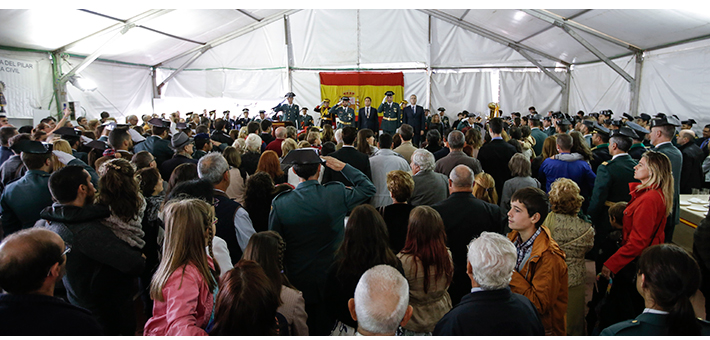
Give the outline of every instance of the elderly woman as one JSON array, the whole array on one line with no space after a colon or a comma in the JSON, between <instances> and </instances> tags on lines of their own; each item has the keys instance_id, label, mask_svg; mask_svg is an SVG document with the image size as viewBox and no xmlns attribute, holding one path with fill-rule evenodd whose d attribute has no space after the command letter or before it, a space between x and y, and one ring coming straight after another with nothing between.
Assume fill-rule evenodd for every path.
<instances>
[{"instance_id":1,"label":"elderly woman","mask_svg":"<svg viewBox=\"0 0 710 340\"><path fill-rule=\"evenodd\" d=\"M261 148L262 140L258 135L254 134L249 134L246 139L246 150L242 157L242 166L245 171L250 175L254 174L257 168L261 155Z\"/></svg>"},{"instance_id":2,"label":"elderly woman","mask_svg":"<svg viewBox=\"0 0 710 340\"><path fill-rule=\"evenodd\" d=\"M244 203L244 199L245 183L249 176L245 170L241 168L242 161L239 153L236 148L229 146L223 151L223 155L229 165L230 181L230 185L225 191L228 197L243 205Z\"/></svg>"},{"instance_id":3,"label":"elderly woman","mask_svg":"<svg viewBox=\"0 0 710 340\"><path fill-rule=\"evenodd\" d=\"M386 177L387 187L394 203L390 205L378 208L387 226L390 247L394 253L398 253L404 246L407 234L409 215L414 206L406 202L410 199L414 188L414 181L409 173L401 170L395 170L389 172Z\"/></svg>"},{"instance_id":4,"label":"elderly woman","mask_svg":"<svg viewBox=\"0 0 710 340\"><path fill-rule=\"evenodd\" d=\"M582 206L583 198L580 194L579 186L572 180L565 178L559 178L552 184L549 196L551 211L543 223L551 232L551 236L565 253L565 259L568 269L568 294L567 317L567 335L578 336L585 336L584 321L585 297L585 280L586 270L584 262L586 253L591 249L594 243L594 230L590 224L577 216Z\"/></svg>"},{"instance_id":5,"label":"elderly woman","mask_svg":"<svg viewBox=\"0 0 710 340\"><path fill-rule=\"evenodd\" d=\"M431 152L425 149L417 149L412 153L410 166L412 170L415 186L410 201L413 206L424 205L431 205L445 200L448 196L448 178L442 174L434 172L435 166L435 157Z\"/></svg>"},{"instance_id":6,"label":"elderly woman","mask_svg":"<svg viewBox=\"0 0 710 340\"><path fill-rule=\"evenodd\" d=\"M539 181L536 179L531 177L531 163L528 157L521 153L515 153L508 163L512 178L504 182L500 204L500 208L505 212L507 212L511 209L510 202L510 198L514 192L521 188L532 187L541 188Z\"/></svg>"}]
</instances>

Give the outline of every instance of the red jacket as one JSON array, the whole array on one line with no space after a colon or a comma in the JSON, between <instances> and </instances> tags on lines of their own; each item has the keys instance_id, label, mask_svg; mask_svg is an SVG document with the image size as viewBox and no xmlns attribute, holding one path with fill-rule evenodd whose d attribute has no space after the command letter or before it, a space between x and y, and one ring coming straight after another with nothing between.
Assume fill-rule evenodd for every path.
<instances>
[{"instance_id":1,"label":"red jacket","mask_svg":"<svg viewBox=\"0 0 710 340\"><path fill-rule=\"evenodd\" d=\"M266 147L265 150L271 150L276 152L279 157L283 156L282 155L281 143L286 139L281 139L277 138L269 143Z\"/></svg>"},{"instance_id":2,"label":"red jacket","mask_svg":"<svg viewBox=\"0 0 710 340\"><path fill-rule=\"evenodd\" d=\"M665 235L664 230L667 217L663 194L660 189L651 189L647 188L637 191L636 187L642 183L629 183L631 199L624 212L623 225L623 236L621 248L614 253L604 264L607 267L615 274L640 255L643 250L649 246L663 243Z\"/></svg>"}]
</instances>

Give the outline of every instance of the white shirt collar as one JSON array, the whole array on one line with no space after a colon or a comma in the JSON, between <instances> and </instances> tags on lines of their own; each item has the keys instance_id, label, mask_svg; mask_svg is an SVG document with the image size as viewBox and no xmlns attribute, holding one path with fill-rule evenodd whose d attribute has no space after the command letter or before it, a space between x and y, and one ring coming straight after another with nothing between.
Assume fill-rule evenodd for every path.
<instances>
[{"instance_id":1,"label":"white shirt collar","mask_svg":"<svg viewBox=\"0 0 710 340\"><path fill-rule=\"evenodd\" d=\"M660 147L662 145L667 144L672 142L670 141L665 141L667 142L663 142L658 144L653 147L657 148Z\"/></svg>"},{"instance_id":2,"label":"white shirt collar","mask_svg":"<svg viewBox=\"0 0 710 340\"><path fill-rule=\"evenodd\" d=\"M666 315L670 313L668 312L659 310L650 308L645 308L643 312L644 313L655 314Z\"/></svg>"},{"instance_id":3,"label":"white shirt collar","mask_svg":"<svg viewBox=\"0 0 710 340\"><path fill-rule=\"evenodd\" d=\"M342 147L347 147L354 148L354 146L352 145L342 145Z\"/></svg>"},{"instance_id":4,"label":"white shirt collar","mask_svg":"<svg viewBox=\"0 0 710 340\"><path fill-rule=\"evenodd\" d=\"M613 160L618 157L620 156L627 155L629 154L627 153L623 153L615 155L612 157L612 161Z\"/></svg>"},{"instance_id":5,"label":"white shirt collar","mask_svg":"<svg viewBox=\"0 0 710 340\"><path fill-rule=\"evenodd\" d=\"M480 287L474 287L471 289L471 293L480 292L480 291L484 291L485 290Z\"/></svg>"}]
</instances>

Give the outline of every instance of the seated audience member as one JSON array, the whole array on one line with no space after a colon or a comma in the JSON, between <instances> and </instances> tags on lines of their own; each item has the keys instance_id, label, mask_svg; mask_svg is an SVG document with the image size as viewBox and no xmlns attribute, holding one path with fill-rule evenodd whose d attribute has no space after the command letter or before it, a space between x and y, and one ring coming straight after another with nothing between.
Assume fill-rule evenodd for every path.
<instances>
[{"instance_id":1,"label":"seated audience member","mask_svg":"<svg viewBox=\"0 0 710 340\"><path fill-rule=\"evenodd\" d=\"M55 232L66 242L71 244L72 250L67 256L66 275L63 280L69 302L91 311L103 328L104 335L134 335L136 327L133 299L134 292L133 281L143 272L145 261L139 248L133 247L119 237L116 231L107 228L103 223L112 214L108 205L93 205L95 189L86 170L79 166L67 166L52 174L49 178L48 186L53 198L57 202L40 213L41 220L35 225L42 226Z\"/></svg>"},{"instance_id":2,"label":"seated audience member","mask_svg":"<svg viewBox=\"0 0 710 340\"><path fill-rule=\"evenodd\" d=\"M354 297L348 301L348 306L352 319L358 322L356 335L375 336L394 336L399 326L405 327L412 315L412 308L409 304L409 288L406 279L393 267L386 265L377 265L367 270L360 278L356 287Z\"/></svg>"},{"instance_id":3,"label":"seated audience member","mask_svg":"<svg viewBox=\"0 0 710 340\"><path fill-rule=\"evenodd\" d=\"M214 301L213 293L217 287L217 281L219 266L213 262L212 245L215 229L214 224L215 216L209 204L200 199L170 200L164 207L165 237L163 245L163 257L151 283L151 297L154 301L153 316L144 324L144 336L172 336L207 335L205 330L213 313ZM204 250L206 246L209 250L209 256Z\"/></svg>"},{"instance_id":4,"label":"seated audience member","mask_svg":"<svg viewBox=\"0 0 710 340\"><path fill-rule=\"evenodd\" d=\"M283 157L282 152L281 145L283 141L287 138L287 132L285 127L277 127L275 133L275 139L274 139L268 143L270 144L267 145L265 150L271 150L276 152L279 157Z\"/></svg>"},{"instance_id":5,"label":"seated audience member","mask_svg":"<svg viewBox=\"0 0 710 340\"><path fill-rule=\"evenodd\" d=\"M472 240L468 247L466 273L470 280L472 288L455 307L438 322L432 335L438 336L544 336L544 329L536 308L529 299L519 294L512 292L509 286L516 264L517 252L515 247L510 241L500 234L488 232L482 232L480 236Z\"/></svg>"},{"instance_id":6,"label":"seated audience member","mask_svg":"<svg viewBox=\"0 0 710 340\"><path fill-rule=\"evenodd\" d=\"M378 209L382 216L386 224L389 238L389 245L393 252L398 253L404 246L407 234L409 215L414 206L408 203L414 189L414 182L411 175L407 172L400 170L394 170L387 173L387 187L391 197L393 204Z\"/></svg>"},{"instance_id":7,"label":"seated audience member","mask_svg":"<svg viewBox=\"0 0 710 340\"><path fill-rule=\"evenodd\" d=\"M380 136L379 141L379 149L369 159L371 167L373 184L377 187L377 192L370 202L374 207L378 208L392 204L392 198L387 186L387 176L392 171L411 171L409 164L403 157L395 152L391 149L392 139L390 135L385 133Z\"/></svg>"},{"instance_id":8,"label":"seated audience member","mask_svg":"<svg viewBox=\"0 0 710 340\"><path fill-rule=\"evenodd\" d=\"M357 323L351 316L347 309L348 300L353 297L359 279L364 272L376 265L385 264L394 267L403 272L401 262L391 250L387 242L387 233L384 221L378 212L372 206L364 204L354 208L346 224L344 239L337 252L335 261L328 271L328 275L325 285L325 298L328 310L335 323L331 335L354 335L357 329Z\"/></svg>"},{"instance_id":9,"label":"seated audience member","mask_svg":"<svg viewBox=\"0 0 710 340\"><path fill-rule=\"evenodd\" d=\"M454 130L448 136L447 141L450 151L450 153L436 162L436 172L443 174L448 177L452 169L459 164L464 164L468 166L477 174L482 172L482 168L480 162L476 159L467 155L462 151L465 143L464 135L461 131Z\"/></svg>"},{"instance_id":10,"label":"seated audience member","mask_svg":"<svg viewBox=\"0 0 710 340\"><path fill-rule=\"evenodd\" d=\"M523 154L517 152L511 159L508 164L511 174L514 177L504 182L503 190L501 194L500 207L506 213L510 208L510 198L514 192L521 188L530 187L540 188L540 182L531 176L531 166L530 159Z\"/></svg>"},{"instance_id":11,"label":"seated audience member","mask_svg":"<svg viewBox=\"0 0 710 340\"><path fill-rule=\"evenodd\" d=\"M378 149L378 148L374 146L375 142L375 135L373 131L369 129L360 129L357 133L357 138L356 149L362 153L367 155L368 157L372 157Z\"/></svg>"},{"instance_id":12,"label":"seated audience member","mask_svg":"<svg viewBox=\"0 0 710 340\"><path fill-rule=\"evenodd\" d=\"M261 155L261 139L255 134L249 134L245 140L246 146L245 152L242 156L242 163L241 167L246 171L248 175L252 175L256 172ZM277 140L271 143L274 143L279 140Z\"/></svg>"},{"instance_id":13,"label":"seated audience member","mask_svg":"<svg viewBox=\"0 0 710 340\"><path fill-rule=\"evenodd\" d=\"M22 178L8 184L0 197L1 217L2 226L5 236L19 230L32 227L40 217L40 211L52 204L52 198L48 187L49 175L52 171L53 167L52 155L57 156L57 160L67 165L80 165L90 173L92 183L96 184L98 178L94 169L67 153L59 151L51 151L41 143L37 141L25 141L13 145L17 151L21 152L22 162L28 170Z\"/></svg>"},{"instance_id":14,"label":"seated audience member","mask_svg":"<svg viewBox=\"0 0 710 340\"><path fill-rule=\"evenodd\" d=\"M288 334L288 324L282 315L276 312L280 304L279 291L270 283L269 278L259 264L253 261L243 259L238 262L233 269L226 273L220 281L219 288L214 309L214 325L208 335L219 336L252 336L291 335L282 333L281 329Z\"/></svg>"},{"instance_id":15,"label":"seated audience member","mask_svg":"<svg viewBox=\"0 0 710 340\"><path fill-rule=\"evenodd\" d=\"M402 139L400 134L399 133L395 133L392 137L392 148L395 149L399 147L402 143Z\"/></svg>"},{"instance_id":16,"label":"seated audience member","mask_svg":"<svg viewBox=\"0 0 710 340\"><path fill-rule=\"evenodd\" d=\"M508 234L508 238L513 242L517 250L517 260L510 284L511 290L527 297L536 306L545 330L545 335L566 335L566 317L568 294L568 274L564 253L552 237L549 229L542 224L548 214L549 208L549 202L546 193L540 189L529 187L517 190L511 198L511 209L508 213L508 223L512 232Z\"/></svg>"},{"instance_id":17,"label":"seated audience member","mask_svg":"<svg viewBox=\"0 0 710 340\"><path fill-rule=\"evenodd\" d=\"M263 143L266 143L268 148L268 144L276 138L272 135L272 122L268 120L262 120L260 124L260 125L262 132L259 136L262 138Z\"/></svg>"},{"instance_id":18,"label":"seated audience member","mask_svg":"<svg viewBox=\"0 0 710 340\"><path fill-rule=\"evenodd\" d=\"M477 198L489 203L493 204L497 204L498 200L498 196L497 192L494 178L490 174L484 173L479 173L475 178L472 194Z\"/></svg>"},{"instance_id":19,"label":"seated audience member","mask_svg":"<svg viewBox=\"0 0 710 340\"><path fill-rule=\"evenodd\" d=\"M710 325L708 321L697 318L690 300L696 293L700 285L701 275L697 262L685 250L674 244L663 244L650 247L644 250L639 259L636 280L636 286L639 293L643 296L645 303L645 310L633 320L620 322L603 330L601 335L627 336L706 336L710 335Z\"/></svg>"},{"instance_id":20,"label":"seated audience member","mask_svg":"<svg viewBox=\"0 0 710 340\"><path fill-rule=\"evenodd\" d=\"M103 335L101 327L91 313L86 309L70 304L59 298L54 297L55 286L64 276L67 264L67 255L71 248L54 232L40 228L32 228L17 232L5 238L0 246L0 286L6 292L0 295L0 333L5 336L92 336Z\"/></svg>"},{"instance_id":21,"label":"seated audience member","mask_svg":"<svg viewBox=\"0 0 710 340\"><path fill-rule=\"evenodd\" d=\"M197 171L197 165L190 163L186 163L180 165L174 169L169 179L165 191L167 197L174 187L179 184L183 182L200 178Z\"/></svg>"},{"instance_id":22,"label":"seated audience member","mask_svg":"<svg viewBox=\"0 0 710 340\"><path fill-rule=\"evenodd\" d=\"M246 182L246 188L244 194L244 208L248 213L255 231L260 232L268 230L269 215L273 198L280 193L291 189L287 184L274 186L274 182L267 172L258 172L248 178Z\"/></svg>"},{"instance_id":23,"label":"seated audience member","mask_svg":"<svg viewBox=\"0 0 710 340\"><path fill-rule=\"evenodd\" d=\"M426 137L426 147L423 147L427 150L433 154L442 149L441 142L442 137L440 132L437 130L431 130L427 132Z\"/></svg>"},{"instance_id":24,"label":"seated audience member","mask_svg":"<svg viewBox=\"0 0 710 340\"><path fill-rule=\"evenodd\" d=\"M432 206L439 214L443 221L446 233L447 244L451 252L454 265L454 271L453 280L448 289L453 305L458 304L462 297L470 292L471 287L470 281L466 275L466 247L471 239L477 237L483 231L502 233L505 216L498 206L476 198L472 193L474 178L473 171L467 166L462 164L455 167L450 174L448 183L450 195L447 199Z\"/></svg>"},{"instance_id":25,"label":"seated audience member","mask_svg":"<svg viewBox=\"0 0 710 340\"><path fill-rule=\"evenodd\" d=\"M401 261L410 289L410 303L413 308L412 315L404 331L405 335L431 335L437 322L452 308L451 298L447 290L452 280L454 270L451 253L446 246L446 235L443 222L437 211L428 206L418 206L411 211L405 247L396 255Z\"/></svg>"},{"instance_id":26,"label":"seated audience member","mask_svg":"<svg viewBox=\"0 0 710 340\"><path fill-rule=\"evenodd\" d=\"M251 260L257 262L261 267L276 291L280 294L280 305L277 311L285 318L288 324L289 335L298 336L308 336L308 327L306 321L308 316L305 310L305 302L301 292L296 289L290 282L284 272L283 260L286 245L282 238L278 233L271 231L263 231L252 235L243 256L242 260Z\"/></svg>"},{"instance_id":27,"label":"seated audience member","mask_svg":"<svg viewBox=\"0 0 710 340\"><path fill-rule=\"evenodd\" d=\"M277 155L274 151L268 150L261 154L257 167L256 172L265 172L269 174L275 184L281 184L286 182L286 176L281 168L281 164Z\"/></svg>"},{"instance_id":28,"label":"seated audience member","mask_svg":"<svg viewBox=\"0 0 710 340\"><path fill-rule=\"evenodd\" d=\"M160 170L162 178L169 178L175 168L182 164L191 163L196 165L198 161L192 158L193 150L193 139L181 132L180 132L172 136L170 146L175 152L172 158L167 160L160 165Z\"/></svg>"},{"instance_id":29,"label":"seated audience member","mask_svg":"<svg viewBox=\"0 0 710 340\"><path fill-rule=\"evenodd\" d=\"M583 198L579 193L579 186L568 178L558 178L552 185L549 195L551 211L543 223L550 231L552 237L559 245L566 255L565 259L568 269L568 286L567 325L567 335L578 336L586 335L584 326L585 298L585 279L586 275L585 254L593 247L595 231L591 224L583 220L577 215L582 207Z\"/></svg>"},{"instance_id":30,"label":"seated audience member","mask_svg":"<svg viewBox=\"0 0 710 340\"><path fill-rule=\"evenodd\" d=\"M152 167L157 169L157 164L154 156L147 151L141 151L132 156L131 163L135 166L136 170L140 170L144 168Z\"/></svg>"},{"instance_id":31,"label":"seated audience member","mask_svg":"<svg viewBox=\"0 0 710 340\"><path fill-rule=\"evenodd\" d=\"M330 156L348 164L357 169L364 174L371 180L372 178L370 161L368 156L360 152L353 146L357 136L357 130L353 127L346 127L342 129L343 147L330 155ZM323 182L324 184L337 181L342 183L346 186L353 186L353 183L349 179L339 172L326 168L323 175Z\"/></svg>"},{"instance_id":32,"label":"seated audience member","mask_svg":"<svg viewBox=\"0 0 710 340\"><path fill-rule=\"evenodd\" d=\"M412 153L410 166L412 170L413 178L415 184L413 193L409 202L414 206L423 205L430 205L435 204L444 200L448 197L448 193L447 189L448 185L447 178L442 174L435 172L435 159L432 153L424 149L417 149Z\"/></svg>"},{"instance_id":33,"label":"seated audience member","mask_svg":"<svg viewBox=\"0 0 710 340\"><path fill-rule=\"evenodd\" d=\"M214 209L217 220L215 225L216 231L216 235L223 239L227 242L232 263L236 263L240 259L249 239L255 232L249 215L245 209L238 203L230 199L226 195L225 190L229 187L230 181L229 167L225 158L220 153L211 153L199 159L198 168L198 172L201 179L204 179L213 185L214 189Z\"/></svg>"},{"instance_id":34,"label":"seated audience member","mask_svg":"<svg viewBox=\"0 0 710 340\"><path fill-rule=\"evenodd\" d=\"M228 146L222 153L229 166L230 180L230 185L225 191L225 192L229 198L241 204L244 204L245 183L249 176L246 171L241 168L241 156L235 147Z\"/></svg>"}]
</instances>

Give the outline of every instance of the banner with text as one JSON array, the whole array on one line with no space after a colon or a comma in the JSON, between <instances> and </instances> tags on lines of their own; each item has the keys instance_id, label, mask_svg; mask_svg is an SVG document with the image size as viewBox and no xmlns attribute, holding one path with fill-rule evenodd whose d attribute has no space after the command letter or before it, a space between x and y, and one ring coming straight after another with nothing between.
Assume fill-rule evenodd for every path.
<instances>
[{"instance_id":1,"label":"banner with text","mask_svg":"<svg viewBox=\"0 0 710 340\"><path fill-rule=\"evenodd\" d=\"M321 94L321 100L330 99L331 106L335 106L339 102L342 97L346 96L350 98L350 105L355 111L357 120L359 107L364 107L364 101L366 97L370 97L372 102L371 106L375 108L379 107L385 97L386 91L394 91L393 101L399 103L403 98L404 77L402 72L320 72ZM381 122L382 113L378 113Z\"/></svg>"},{"instance_id":2,"label":"banner with text","mask_svg":"<svg viewBox=\"0 0 710 340\"><path fill-rule=\"evenodd\" d=\"M38 83L37 64L34 62L0 57L0 114L15 118L31 118L33 115L33 106L36 102L38 94Z\"/></svg>"}]
</instances>

